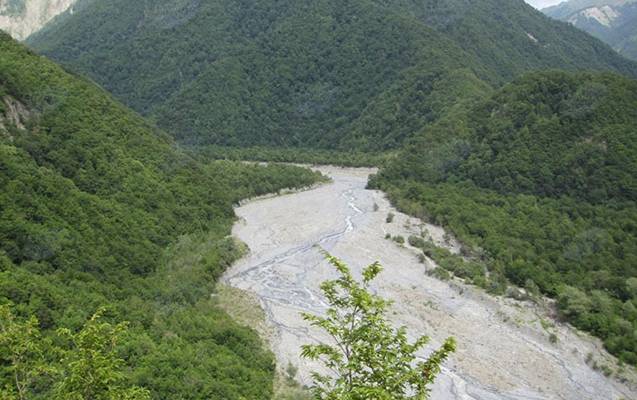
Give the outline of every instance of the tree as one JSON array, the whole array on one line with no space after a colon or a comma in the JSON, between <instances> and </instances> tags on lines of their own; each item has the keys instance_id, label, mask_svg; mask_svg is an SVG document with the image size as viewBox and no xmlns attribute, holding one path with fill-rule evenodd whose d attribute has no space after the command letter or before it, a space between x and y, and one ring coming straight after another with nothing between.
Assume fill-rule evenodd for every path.
<instances>
[{"instance_id":1,"label":"tree","mask_svg":"<svg viewBox=\"0 0 637 400\"><path fill-rule=\"evenodd\" d=\"M37 319L33 316L23 321L14 315L9 305L0 305L0 400L24 400L34 398L34 391L47 391L53 386L51 395L45 398L72 400L150 400L150 394L147 390L129 385L123 373L124 361L117 356L116 347L126 329L126 324L113 325L102 320L103 310L98 310L79 332L75 333L67 329L59 329L57 333L68 340L69 347L55 346L52 341L41 333ZM50 385L55 380L56 385Z\"/></svg>"},{"instance_id":2,"label":"tree","mask_svg":"<svg viewBox=\"0 0 637 400\"><path fill-rule=\"evenodd\" d=\"M567 285L562 285L558 291L558 299L557 303L560 310L563 315L574 318L575 320L585 314L589 313L591 308L591 301L590 296L578 289Z\"/></svg>"},{"instance_id":3,"label":"tree","mask_svg":"<svg viewBox=\"0 0 637 400\"><path fill-rule=\"evenodd\" d=\"M428 336L421 336L412 343L408 341L405 327L394 329L385 317L390 302L370 292L369 284L383 270L379 263L371 264L363 270L363 284L354 279L347 265L337 258L326 253L326 258L340 272L340 278L322 283L321 288L330 306L325 316L302 314L305 320L327 332L333 340L333 344L306 345L302 347L302 357L320 361L333 373L329 375L313 374L314 384L313 391L316 399L325 400L393 400L412 399L423 400L428 398L429 386L440 371L441 364L455 349L455 339L449 338L423 362L415 354L429 342Z\"/></svg>"},{"instance_id":4,"label":"tree","mask_svg":"<svg viewBox=\"0 0 637 400\"><path fill-rule=\"evenodd\" d=\"M55 374L55 369L47 364L44 356L45 352L50 352L50 343L42 338L39 330L37 318L33 317L21 322L12 312L9 305L0 305L0 382L5 381L4 387L0 387L0 398L7 400L26 400L32 388L38 380L49 374Z\"/></svg>"},{"instance_id":5,"label":"tree","mask_svg":"<svg viewBox=\"0 0 637 400\"><path fill-rule=\"evenodd\" d=\"M74 333L67 329L59 329L59 334L69 340L72 346L62 361L66 368L63 377L56 387L55 392L57 398L73 400L150 400L150 394L147 390L137 387L127 387L125 376L122 372L124 361L117 356L116 349L117 344L126 330L127 325L123 323L115 325L102 321L104 310L102 309L96 312L79 333Z\"/></svg>"},{"instance_id":6,"label":"tree","mask_svg":"<svg viewBox=\"0 0 637 400\"><path fill-rule=\"evenodd\" d=\"M637 278L635 277L631 277L626 280L626 284L628 292L631 296L632 298L637 299Z\"/></svg>"}]
</instances>

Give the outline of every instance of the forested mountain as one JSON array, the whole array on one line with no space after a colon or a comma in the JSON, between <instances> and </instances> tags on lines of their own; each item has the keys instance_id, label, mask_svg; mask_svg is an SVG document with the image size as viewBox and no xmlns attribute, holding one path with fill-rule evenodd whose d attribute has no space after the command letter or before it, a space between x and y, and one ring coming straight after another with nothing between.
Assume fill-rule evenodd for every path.
<instances>
[{"instance_id":1,"label":"forested mountain","mask_svg":"<svg viewBox=\"0 0 637 400\"><path fill-rule=\"evenodd\" d=\"M610 74L543 72L521 77L488 97L456 108L430 128L424 130L372 181L372 185L388 191L395 202L406 211L444 225L451 229L490 272L486 277L482 267L470 269L458 264L448 264L450 271L496 292L502 289L503 277L531 290L538 287L544 293L557 298L561 315L575 325L602 338L607 348L624 361L637 365L637 224L637 81Z\"/></svg>"},{"instance_id":2,"label":"forested mountain","mask_svg":"<svg viewBox=\"0 0 637 400\"><path fill-rule=\"evenodd\" d=\"M126 380L149 389L154 399L187 398L262 399L272 393L273 359L253 332L239 326L215 306L211 297L217 277L240 253L239 246L228 237L234 217L231 205L239 199L291 187L308 185L319 179L311 171L289 167L261 167L225 162L206 164L194 160L175 145L172 139L87 80L69 74L55 64L17 44L7 34L0 34L0 239L0 305L11 304L20 319L34 314L46 333L61 328L78 329L99 307L106 306L109 320L130 321L131 333L117 348L126 362ZM31 399L49 399L57 376L47 376L22 388ZM15 384L8 354L0 354L0 385L4 391ZM45 353L48 362L55 366L55 352Z\"/></svg>"},{"instance_id":3,"label":"forested mountain","mask_svg":"<svg viewBox=\"0 0 637 400\"><path fill-rule=\"evenodd\" d=\"M568 22L602 40L610 45L620 53L629 58L637 60L637 2L633 0L572 0L541 10L551 17Z\"/></svg>"},{"instance_id":4,"label":"forested mountain","mask_svg":"<svg viewBox=\"0 0 637 400\"><path fill-rule=\"evenodd\" d=\"M637 64L618 55L611 47L568 24L552 20L519 0L171 0L82 0L73 14L67 13L29 40L29 46L95 81L185 144L206 145L301 147L398 153L370 184L385 190L402 209L448 227L466 244L469 263L446 256L439 264L453 273L500 294L508 280L556 298L562 317L602 338L607 348L627 363L637 364L637 205L637 85ZM37 187L36 196L63 196L52 204L69 204L55 213L74 211L58 221L78 221L66 228L32 226L30 220L56 221L55 217L28 214L26 205L5 217L6 262L25 266L20 273L57 277L41 284L66 285L80 277L98 285L126 283L121 290L91 291L94 305L114 298L115 305L130 300L134 282L162 282L182 254L153 258L179 235L210 229L213 246L200 269L182 271L197 289L182 290L181 282L142 291L135 299L151 310L134 318L143 334L150 336L152 355L130 355L135 382L163 394L159 375L138 368L149 358L172 357L168 365L187 361L164 346L167 319L173 315L158 298L176 297L187 318L199 318L196 293L205 293L200 273L214 278L236 253L233 243L223 238L233 217L229 205L241 197L314 181L314 175L271 167L268 171L234 164L202 164L183 155L164 135L84 81L71 77L5 40L9 48L30 60L28 69L5 56L5 125L24 126L6 129L7 172L20 177L9 194L24 203L22 184L39 185L47 179L27 180L47 171L67 189L57 191ZM250 385L223 386L222 398L252 397L256 390L268 394L271 363L250 334L227 322L231 333L220 333L227 341L214 342L218 337L182 339L193 354L199 340L210 340L228 351L228 363L239 365ZM42 312L43 320L78 323L68 317L49 298L33 300L14 286L6 292L29 312ZM35 77L50 76L47 67L76 86L55 91ZM209 353L210 369L225 383L225 365ZM86 201L97 202L89 210L106 210L108 217L81 214ZM85 125L96 118L100 141ZM204 321L213 333L221 330L215 318ZM24 230L15 229L17 217L27 220ZM60 249L83 247L89 249L68 254ZM436 250L424 249L430 255L442 257ZM191 365L193 375L205 373Z\"/></svg>"},{"instance_id":5,"label":"forested mountain","mask_svg":"<svg viewBox=\"0 0 637 400\"><path fill-rule=\"evenodd\" d=\"M429 173L413 169L406 169L412 174L427 176L429 180L468 179L483 187L492 189L504 194L521 193L557 198L568 196L595 203L637 200L637 90L637 82L614 75L576 74L551 72L527 75L502 89L488 99L473 106L463 124L464 131L456 131L443 124L426 130L420 141L427 137L428 152L435 153L444 160L422 163L420 168L429 168ZM439 147L447 148L449 141L453 142L455 154L431 146L433 141L440 141ZM421 154L421 150L412 145L407 153ZM447 119L454 119L457 125L462 118L452 113ZM449 165L450 160L458 161Z\"/></svg>"},{"instance_id":6,"label":"forested mountain","mask_svg":"<svg viewBox=\"0 0 637 400\"><path fill-rule=\"evenodd\" d=\"M85 0L72 15L66 15L30 40L31 46L74 70L87 74L131 107L148 116L184 143L199 144L300 146L368 150L384 150L398 147L407 137L440 117L443 110L464 97L481 96L524 71L549 68L610 70L637 77L637 65L619 57L609 47L565 24L551 20L519 0L489 0L473 1L393 0L247 1L213 0L97 1Z\"/></svg>"},{"instance_id":7,"label":"forested mountain","mask_svg":"<svg viewBox=\"0 0 637 400\"><path fill-rule=\"evenodd\" d=\"M39 30L47 23L56 16L68 10L78 0L0 0L0 29L9 33L15 38L21 40L25 39L31 34Z\"/></svg>"}]
</instances>

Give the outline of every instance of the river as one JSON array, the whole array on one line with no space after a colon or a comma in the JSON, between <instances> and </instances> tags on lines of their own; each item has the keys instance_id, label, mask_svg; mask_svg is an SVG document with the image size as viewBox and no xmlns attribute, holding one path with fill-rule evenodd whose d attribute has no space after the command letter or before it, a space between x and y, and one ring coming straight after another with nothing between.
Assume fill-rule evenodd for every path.
<instances>
[{"instance_id":1,"label":"river","mask_svg":"<svg viewBox=\"0 0 637 400\"><path fill-rule=\"evenodd\" d=\"M380 261L385 268L372 287L377 293L395 302L391 310L391 319L395 324L406 325L411 335L429 334L432 346L439 346L446 337L455 336L459 348L445 364L443 371L432 388L432 399L520 400L539 399L637 399L637 391L591 368L586 361L589 354L600 362L613 362L597 341L558 323L552 328L544 310L530 303L489 296L481 290L456 281L446 282L427 276L425 271L436 266L432 261L419 262L416 250L385 239L386 234L407 236L425 231L439 245L457 252L457 245L441 229L400 213L392 208L381 192L364 189L371 169L344 169L320 166L320 171L332 178L333 182L307 191L250 202L236 209L239 220L232 233L250 247L250 253L228 270L223 279L226 284L251 293L259 300L272 333L269 342L281 367L291 363L299 368L298 380L310 384L309 372L321 367L299 358L300 345L328 339L301 319L300 312L322 313L326 306L320 294L319 283L336 276L332 267L322 257L320 247L348 263L355 273L374 261ZM549 332L556 334L559 341L554 344L549 341ZM388 212L396 214L392 223L386 223Z\"/></svg>"}]
</instances>

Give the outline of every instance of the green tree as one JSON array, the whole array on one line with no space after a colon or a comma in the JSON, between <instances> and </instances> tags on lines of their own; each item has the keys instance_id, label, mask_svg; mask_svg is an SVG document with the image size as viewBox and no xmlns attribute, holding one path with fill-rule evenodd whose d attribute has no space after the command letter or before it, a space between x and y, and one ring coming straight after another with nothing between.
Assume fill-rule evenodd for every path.
<instances>
[{"instance_id":1,"label":"green tree","mask_svg":"<svg viewBox=\"0 0 637 400\"><path fill-rule=\"evenodd\" d=\"M408 340L405 326L395 329L386 319L387 308L392 303L369 292L369 284L383 270L379 263L371 264L363 270L363 284L354 279L347 265L337 258L326 253L327 260L341 273L339 279L323 282L321 288L330 306L325 316L303 314L304 319L327 332L335 344L304 345L302 349L302 357L320 361L333 373L329 375L313 374L314 384L313 391L316 399L327 400L371 400L428 399L429 387L440 370L441 364L455 349L455 340L449 337L440 349L435 351L424 361L418 361L416 353L429 342L429 337L421 336L411 344Z\"/></svg>"},{"instance_id":2,"label":"green tree","mask_svg":"<svg viewBox=\"0 0 637 400\"><path fill-rule=\"evenodd\" d=\"M118 357L116 350L117 345L122 336L126 332L127 324L123 323L113 325L102 320L104 309L99 309L78 333L74 333L67 329L59 329L59 334L67 338L72 346L63 360L65 367L64 375L55 389L56 397L71 400L145 400L150 399L150 394L147 390L137 387L131 387L127 385L126 378L122 371L124 367L124 360Z\"/></svg>"},{"instance_id":3,"label":"green tree","mask_svg":"<svg viewBox=\"0 0 637 400\"><path fill-rule=\"evenodd\" d=\"M563 315L570 317L578 318L579 317L590 312L591 306L591 298L584 292L576 288L564 284L559 290L558 299L558 305Z\"/></svg>"},{"instance_id":4,"label":"green tree","mask_svg":"<svg viewBox=\"0 0 637 400\"><path fill-rule=\"evenodd\" d=\"M637 299L637 278L633 277L626 279L626 284L628 293L632 296L630 297Z\"/></svg>"},{"instance_id":5,"label":"green tree","mask_svg":"<svg viewBox=\"0 0 637 400\"><path fill-rule=\"evenodd\" d=\"M0 305L0 379L5 382L4 387L0 387L0 398L4 400L27 399L34 384L46 375L55 373L55 369L46 364L44 355L49 343L42 338L39 329L37 320L34 316L22 322L13 314L9 305Z\"/></svg>"},{"instance_id":6,"label":"green tree","mask_svg":"<svg viewBox=\"0 0 637 400\"><path fill-rule=\"evenodd\" d=\"M40 331L38 320L33 316L23 321L15 316L9 305L0 305L0 381L3 385L0 389L0 400L22 400L35 398L34 392L49 391L49 387L54 386L51 396L46 398L72 400L150 400L150 394L146 389L129 385L123 372L124 360L118 357L116 350L118 343L126 331L126 323L115 325L102 321L103 309L98 310L79 332L74 333L68 329L59 329L58 334L68 340L70 347L58 347ZM52 385L53 380L58 384Z\"/></svg>"}]
</instances>

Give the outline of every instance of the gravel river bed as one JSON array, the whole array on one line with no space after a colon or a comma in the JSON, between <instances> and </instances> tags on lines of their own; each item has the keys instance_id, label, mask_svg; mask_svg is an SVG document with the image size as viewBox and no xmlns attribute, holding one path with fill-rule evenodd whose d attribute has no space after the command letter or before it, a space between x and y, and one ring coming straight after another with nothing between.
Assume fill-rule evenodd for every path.
<instances>
[{"instance_id":1,"label":"gravel river bed","mask_svg":"<svg viewBox=\"0 0 637 400\"><path fill-rule=\"evenodd\" d=\"M431 346L439 346L446 337L455 336L459 348L445 364L444 370L432 388L432 399L528 400L535 399L604 400L637 399L633 371L626 372L629 383L622 383L590 367L590 359L611 365L613 361L602 349L598 341L565 325L552 322L542 309L530 303L490 296L481 290L457 281L446 282L427 276L426 271L436 266L432 261L419 262L416 250L385 239L386 234L408 236L426 230L436 243L457 252L458 247L441 229L393 210L382 192L364 189L371 169L317 167L319 171L331 177L333 182L307 191L253 201L235 209L239 219L232 233L250 247L250 253L227 271L223 279L226 284L252 294L262 306L270 333L269 342L280 366L294 365L298 367L297 379L304 384L310 384L309 372L321 367L299 358L301 344L330 340L302 320L300 312L322 313L326 307L319 290L320 283L337 275L321 254L319 247L344 260L357 274L365 266L378 260L385 268L372 287L377 293L395 302L391 309L391 318L394 323L407 326L410 336L426 334L432 337ZM395 213L394 222L386 223L388 212ZM559 340L554 344L548 339L553 332Z\"/></svg>"}]
</instances>

